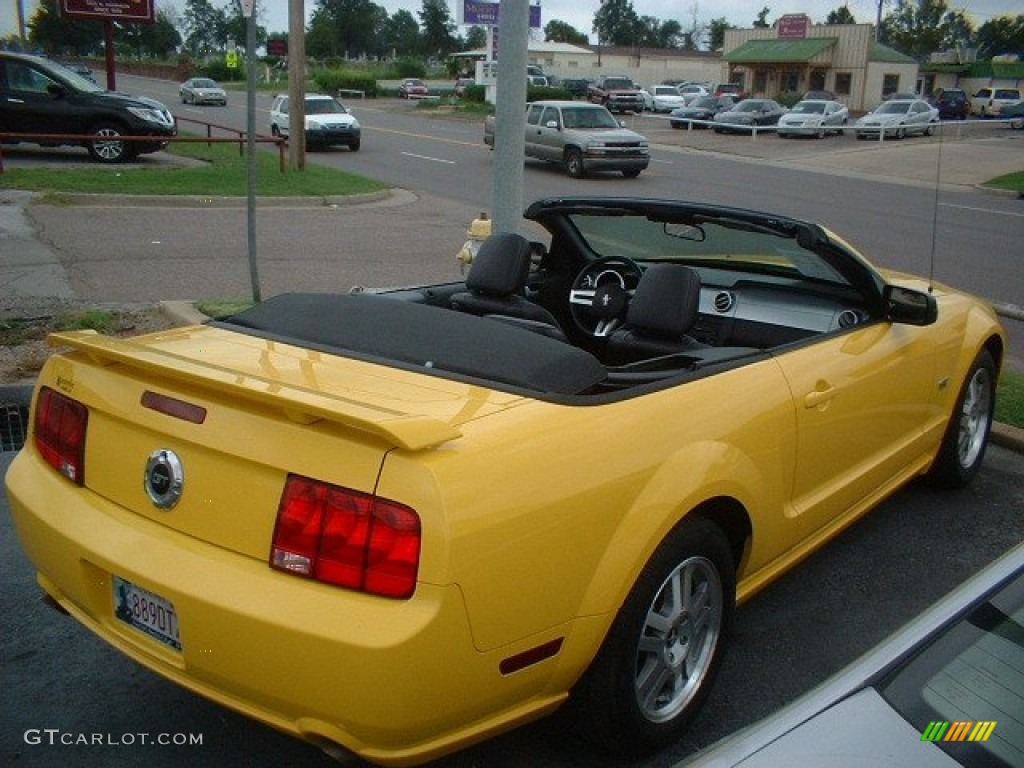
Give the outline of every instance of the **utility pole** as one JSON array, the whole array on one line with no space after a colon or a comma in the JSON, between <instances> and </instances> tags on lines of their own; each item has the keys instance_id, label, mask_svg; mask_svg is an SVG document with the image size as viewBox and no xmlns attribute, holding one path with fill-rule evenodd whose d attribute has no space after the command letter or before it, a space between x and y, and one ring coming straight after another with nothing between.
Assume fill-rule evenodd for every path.
<instances>
[{"instance_id":1,"label":"utility pole","mask_svg":"<svg viewBox=\"0 0 1024 768\"><path fill-rule=\"evenodd\" d=\"M289 165L292 170L305 170L305 105L304 101L306 72L306 62L304 32L304 0L288 0L289 16L288 60L289 128Z\"/></svg>"},{"instance_id":2,"label":"utility pole","mask_svg":"<svg viewBox=\"0 0 1024 768\"><path fill-rule=\"evenodd\" d=\"M499 38L496 86L495 142L492 182L492 216L495 232L518 232L522 222L525 136L525 107L527 92L527 59L529 28L529 0L499 0Z\"/></svg>"}]
</instances>

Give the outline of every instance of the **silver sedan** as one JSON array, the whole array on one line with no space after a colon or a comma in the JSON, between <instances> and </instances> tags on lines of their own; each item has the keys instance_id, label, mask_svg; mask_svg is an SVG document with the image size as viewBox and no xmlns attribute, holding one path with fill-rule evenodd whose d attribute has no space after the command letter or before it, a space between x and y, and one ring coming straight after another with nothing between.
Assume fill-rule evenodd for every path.
<instances>
[{"instance_id":1,"label":"silver sedan","mask_svg":"<svg viewBox=\"0 0 1024 768\"><path fill-rule=\"evenodd\" d=\"M841 135L849 117L848 107L836 100L801 100L779 119L777 130L779 136L783 138L791 136L811 136L822 138L829 134Z\"/></svg>"},{"instance_id":2,"label":"silver sedan","mask_svg":"<svg viewBox=\"0 0 1024 768\"><path fill-rule=\"evenodd\" d=\"M882 136L901 139L909 135L932 135L940 121L938 110L922 99L896 99L884 102L875 109L859 119L855 125L855 132L858 139L863 139Z\"/></svg>"},{"instance_id":3,"label":"silver sedan","mask_svg":"<svg viewBox=\"0 0 1024 768\"><path fill-rule=\"evenodd\" d=\"M209 78L196 77L185 81L180 87L179 92L182 103L190 103L194 105L208 104L227 105L227 96L225 90L218 85L215 81Z\"/></svg>"}]
</instances>

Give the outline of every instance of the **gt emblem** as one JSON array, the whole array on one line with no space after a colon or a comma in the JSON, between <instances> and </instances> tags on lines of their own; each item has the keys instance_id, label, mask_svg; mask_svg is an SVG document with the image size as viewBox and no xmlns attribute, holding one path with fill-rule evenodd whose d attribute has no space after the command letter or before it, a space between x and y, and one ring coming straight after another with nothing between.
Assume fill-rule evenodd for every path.
<instances>
[{"instance_id":1,"label":"gt emblem","mask_svg":"<svg viewBox=\"0 0 1024 768\"><path fill-rule=\"evenodd\" d=\"M164 449L158 449L150 455L146 465L144 480L144 486L147 494L154 505L161 509L170 509L177 504L182 494L184 478L182 465L177 455L172 451Z\"/></svg>"}]
</instances>

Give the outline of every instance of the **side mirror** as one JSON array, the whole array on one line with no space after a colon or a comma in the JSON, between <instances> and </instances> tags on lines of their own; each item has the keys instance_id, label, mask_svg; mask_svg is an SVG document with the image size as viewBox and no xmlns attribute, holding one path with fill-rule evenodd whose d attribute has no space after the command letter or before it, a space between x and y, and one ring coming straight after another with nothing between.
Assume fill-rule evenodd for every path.
<instances>
[{"instance_id":1,"label":"side mirror","mask_svg":"<svg viewBox=\"0 0 1024 768\"><path fill-rule=\"evenodd\" d=\"M896 286L888 285L883 289L883 297L885 305L886 318L892 322L911 325L922 326L933 324L937 319L937 302L932 294Z\"/></svg>"},{"instance_id":2,"label":"side mirror","mask_svg":"<svg viewBox=\"0 0 1024 768\"><path fill-rule=\"evenodd\" d=\"M559 129L559 123L554 120L550 120L546 122L545 127L552 129Z\"/></svg>"},{"instance_id":3,"label":"side mirror","mask_svg":"<svg viewBox=\"0 0 1024 768\"><path fill-rule=\"evenodd\" d=\"M65 96L67 92L65 88L61 85L56 83L49 83L47 86L47 93L56 98L61 98Z\"/></svg>"}]
</instances>

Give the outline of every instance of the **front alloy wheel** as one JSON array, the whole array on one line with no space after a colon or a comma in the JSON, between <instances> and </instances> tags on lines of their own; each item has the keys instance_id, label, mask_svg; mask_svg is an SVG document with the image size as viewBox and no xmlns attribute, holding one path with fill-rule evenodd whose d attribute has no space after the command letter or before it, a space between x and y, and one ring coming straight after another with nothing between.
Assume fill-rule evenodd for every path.
<instances>
[{"instance_id":1,"label":"front alloy wheel","mask_svg":"<svg viewBox=\"0 0 1024 768\"><path fill-rule=\"evenodd\" d=\"M582 152L576 148L571 148L566 152L565 161L565 165L568 175L573 178L583 178L585 175L585 167Z\"/></svg>"},{"instance_id":2,"label":"front alloy wheel","mask_svg":"<svg viewBox=\"0 0 1024 768\"><path fill-rule=\"evenodd\" d=\"M993 418L997 374L994 359L986 348L978 353L959 393L936 460L929 472L929 478L939 485L952 488L964 486L971 480L980 468L987 445Z\"/></svg>"},{"instance_id":3,"label":"front alloy wheel","mask_svg":"<svg viewBox=\"0 0 1024 768\"><path fill-rule=\"evenodd\" d=\"M94 138L88 144L88 151L92 158L98 162L105 163L117 163L129 159L133 154L125 141L119 140L123 134L120 128L112 124L101 124L94 127L90 133Z\"/></svg>"}]
</instances>

